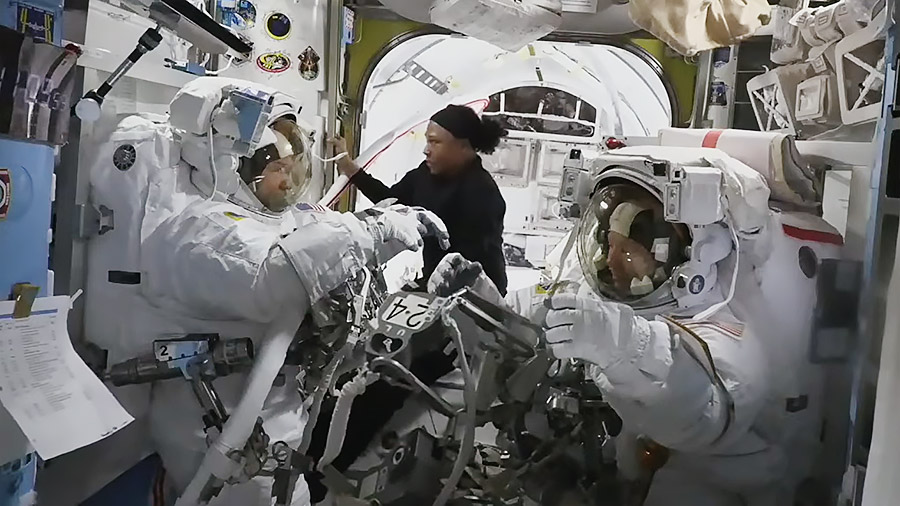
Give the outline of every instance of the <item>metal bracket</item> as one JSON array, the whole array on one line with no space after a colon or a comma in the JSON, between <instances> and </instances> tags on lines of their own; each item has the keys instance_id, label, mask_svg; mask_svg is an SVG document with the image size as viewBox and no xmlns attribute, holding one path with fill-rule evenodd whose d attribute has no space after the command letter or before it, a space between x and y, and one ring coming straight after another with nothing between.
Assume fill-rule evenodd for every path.
<instances>
[{"instance_id":1,"label":"metal bracket","mask_svg":"<svg viewBox=\"0 0 900 506\"><path fill-rule=\"evenodd\" d=\"M88 240L97 235L102 235L114 229L114 211L100 204L99 210L90 204L80 204L76 206L77 214L77 219L76 224L78 237L84 240Z\"/></svg>"},{"instance_id":2,"label":"metal bracket","mask_svg":"<svg viewBox=\"0 0 900 506\"><path fill-rule=\"evenodd\" d=\"M350 99L343 95L339 97L339 101L337 105L337 117L343 122L350 121L352 113Z\"/></svg>"}]
</instances>

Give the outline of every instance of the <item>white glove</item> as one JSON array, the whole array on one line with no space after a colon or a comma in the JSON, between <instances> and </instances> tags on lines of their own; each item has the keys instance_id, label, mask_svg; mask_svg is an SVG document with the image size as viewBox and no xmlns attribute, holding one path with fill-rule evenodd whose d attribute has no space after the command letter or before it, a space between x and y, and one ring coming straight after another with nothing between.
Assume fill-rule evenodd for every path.
<instances>
[{"instance_id":1,"label":"white glove","mask_svg":"<svg viewBox=\"0 0 900 506\"><path fill-rule=\"evenodd\" d=\"M373 238L376 250L383 256L388 250L394 252L386 256L391 257L400 251L407 250L418 251L424 243L420 232L418 219L414 216L403 214L391 209L373 209L367 210L361 217Z\"/></svg>"},{"instance_id":2,"label":"white glove","mask_svg":"<svg viewBox=\"0 0 900 506\"><path fill-rule=\"evenodd\" d=\"M419 223L418 228L421 237L432 237L437 240L442 250L447 250L450 246L449 233L444 223L436 214L421 207L409 207L395 204L387 208L396 211L401 214L415 216Z\"/></svg>"},{"instance_id":3,"label":"white glove","mask_svg":"<svg viewBox=\"0 0 900 506\"><path fill-rule=\"evenodd\" d=\"M390 205L385 202L356 215L365 223L372 236L381 260L387 260L403 250L418 251L423 245L423 237L433 236L437 238L442 247L449 247L449 235L442 221L435 214L420 208L415 208L399 205Z\"/></svg>"},{"instance_id":4,"label":"white glove","mask_svg":"<svg viewBox=\"0 0 900 506\"><path fill-rule=\"evenodd\" d=\"M443 258L427 281L427 291L438 296L446 297L465 287L470 287L474 285L484 270L479 262L471 262L458 253L450 253Z\"/></svg>"},{"instance_id":5,"label":"white glove","mask_svg":"<svg viewBox=\"0 0 900 506\"><path fill-rule=\"evenodd\" d=\"M632 309L626 305L601 301L594 298L567 293L554 296L548 301L550 309L546 317L546 329L545 337L554 356L560 359L579 359L594 364L604 369L621 361L635 358L640 350L640 343L646 343L650 337L649 323L642 318L635 317Z\"/></svg>"},{"instance_id":6,"label":"white glove","mask_svg":"<svg viewBox=\"0 0 900 506\"><path fill-rule=\"evenodd\" d=\"M466 287L488 301L497 304L504 304L504 299L497 288L484 272L480 263L469 261L458 253L449 253L443 258L427 281L427 291L438 296L447 297Z\"/></svg>"}]
</instances>

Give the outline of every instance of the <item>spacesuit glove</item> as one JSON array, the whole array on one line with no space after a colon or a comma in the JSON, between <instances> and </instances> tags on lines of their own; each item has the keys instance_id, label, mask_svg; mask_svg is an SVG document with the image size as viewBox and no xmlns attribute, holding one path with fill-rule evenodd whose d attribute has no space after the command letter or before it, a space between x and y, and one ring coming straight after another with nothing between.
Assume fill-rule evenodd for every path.
<instances>
[{"instance_id":1,"label":"spacesuit glove","mask_svg":"<svg viewBox=\"0 0 900 506\"><path fill-rule=\"evenodd\" d=\"M423 207L413 206L413 207L396 204L397 199L386 199L374 205L376 209L390 209L404 215L414 215L419 222L419 234L423 237L434 237L438 242L442 250L446 250L450 248L450 234L447 230L447 226L444 223L437 215Z\"/></svg>"},{"instance_id":2,"label":"spacesuit glove","mask_svg":"<svg viewBox=\"0 0 900 506\"><path fill-rule=\"evenodd\" d=\"M450 234L447 230L447 226L432 212L420 207L415 207L405 206L401 204L395 204L396 199L385 199L378 203L373 207L357 214L357 217L364 220L368 217L376 217L389 211L407 217L413 217L417 222L416 227L420 238L428 237L432 237L436 239L441 248L445 250L450 248ZM417 248L411 248L414 252Z\"/></svg>"},{"instance_id":3,"label":"spacesuit glove","mask_svg":"<svg viewBox=\"0 0 900 506\"><path fill-rule=\"evenodd\" d=\"M372 237L380 260L384 261L392 257L401 251L406 250L418 251L423 245L423 240L419 228L420 224L416 216L408 213L402 213L390 208L384 208L374 207L355 215L363 221Z\"/></svg>"},{"instance_id":4,"label":"spacesuit glove","mask_svg":"<svg viewBox=\"0 0 900 506\"><path fill-rule=\"evenodd\" d=\"M432 237L437 240L442 250L447 250L450 246L449 233L444 223L436 214L421 207L410 207L394 204L387 209L394 210L401 214L415 216L419 223L418 228L419 232L422 237Z\"/></svg>"},{"instance_id":5,"label":"spacesuit glove","mask_svg":"<svg viewBox=\"0 0 900 506\"><path fill-rule=\"evenodd\" d=\"M468 288L486 300L496 304L502 303L504 299L497 288L484 272L480 263L469 261L458 253L449 253L443 258L427 281L427 292L443 297L449 296L464 288Z\"/></svg>"},{"instance_id":6,"label":"spacesuit glove","mask_svg":"<svg viewBox=\"0 0 900 506\"><path fill-rule=\"evenodd\" d=\"M594 297L566 293L553 296L548 300L549 308L545 321L545 339L554 356L560 359L578 359L594 364L603 369L625 360L633 359L641 348L641 343L646 343L649 338L649 328L645 319L635 317L631 308L626 305L602 301Z\"/></svg>"}]
</instances>

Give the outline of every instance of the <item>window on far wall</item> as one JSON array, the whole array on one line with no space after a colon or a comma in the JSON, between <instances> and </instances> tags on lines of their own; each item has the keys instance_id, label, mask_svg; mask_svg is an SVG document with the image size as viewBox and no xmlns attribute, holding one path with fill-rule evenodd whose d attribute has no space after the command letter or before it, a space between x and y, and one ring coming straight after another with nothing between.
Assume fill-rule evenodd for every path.
<instances>
[{"instance_id":1,"label":"window on far wall","mask_svg":"<svg viewBox=\"0 0 900 506\"><path fill-rule=\"evenodd\" d=\"M597 108L572 94L555 88L535 86L523 86L502 91L491 96L489 104L483 115L495 118L508 130L515 131L586 137L593 136L597 126Z\"/></svg>"}]
</instances>

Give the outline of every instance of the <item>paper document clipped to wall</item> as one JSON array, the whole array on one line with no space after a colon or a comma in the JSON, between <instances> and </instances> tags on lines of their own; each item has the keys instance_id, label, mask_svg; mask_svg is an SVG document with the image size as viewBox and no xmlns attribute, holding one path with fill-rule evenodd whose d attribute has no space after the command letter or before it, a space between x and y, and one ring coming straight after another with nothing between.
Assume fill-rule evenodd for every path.
<instances>
[{"instance_id":1,"label":"paper document clipped to wall","mask_svg":"<svg viewBox=\"0 0 900 506\"><path fill-rule=\"evenodd\" d=\"M42 459L47 460L91 444L110 435L128 425L133 419L77 354L71 344L67 330L67 316L71 302L68 296L35 299L30 318L13 319L14 301L0 301L0 403L11 415Z\"/></svg>"}]
</instances>

